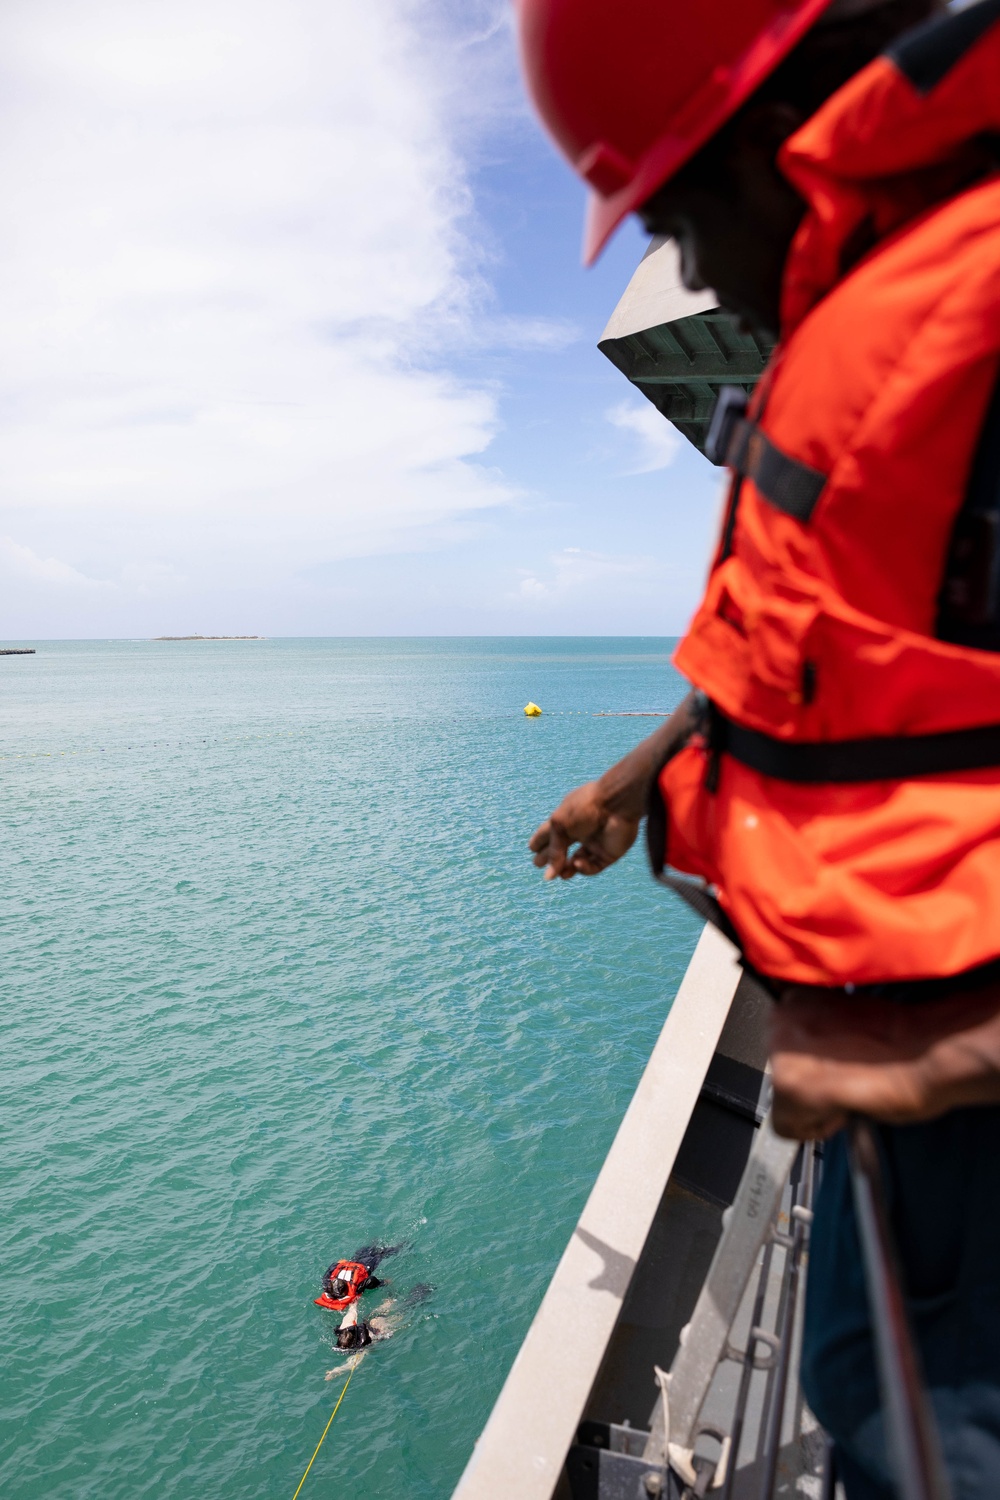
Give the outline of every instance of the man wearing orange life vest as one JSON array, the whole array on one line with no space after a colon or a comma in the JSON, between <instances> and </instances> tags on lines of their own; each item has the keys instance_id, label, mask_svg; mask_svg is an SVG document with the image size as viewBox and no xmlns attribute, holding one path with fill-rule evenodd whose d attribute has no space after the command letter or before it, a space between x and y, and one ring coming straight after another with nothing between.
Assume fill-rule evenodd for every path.
<instances>
[{"instance_id":1,"label":"man wearing orange life vest","mask_svg":"<svg viewBox=\"0 0 1000 1500\"><path fill-rule=\"evenodd\" d=\"M370 1275L367 1267L359 1262L342 1260L330 1265L323 1279L323 1289L320 1296L314 1300L316 1305L332 1310L344 1311L358 1300L363 1291L373 1287L380 1287L382 1283Z\"/></svg>"},{"instance_id":2,"label":"man wearing orange life vest","mask_svg":"<svg viewBox=\"0 0 1000 1500\"><path fill-rule=\"evenodd\" d=\"M630 211L679 244L685 281L779 338L778 350L747 411L717 411L715 451L735 472L706 595L674 659L696 689L664 727L596 782L571 792L530 841L548 879L598 874L632 846L650 795L651 857L709 882L747 959L777 994L772 1039L776 1124L789 1135L830 1137L811 1260L803 1376L813 1408L835 1438L850 1500L891 1494L840 1128L852 1109L880 1119L912 1310L958 1500L1000 1491L1000 483L1000 0L941 14L931 0L519 0L519 23L528 84L551 134L590 186L589 259Z\"/></svg>"},{"instance_id":3,"label":"man wearing orange life vest","mask_svg":"<svg viewBox=\"0 0 1000 1500\"><path fill-rule=\"evenodd\" d=\"M401 1247L381 1244L374 1244L361 1247L350 1260L338 1260L329 1266L323 1278L321 1296L314 1299L315 1304L330 1310L343 1311L351 1307L365 1291L381 1287L385 1284L374 1275L375 1271L384 1259L399 1252Z\"/></svg>"}]
</instances>

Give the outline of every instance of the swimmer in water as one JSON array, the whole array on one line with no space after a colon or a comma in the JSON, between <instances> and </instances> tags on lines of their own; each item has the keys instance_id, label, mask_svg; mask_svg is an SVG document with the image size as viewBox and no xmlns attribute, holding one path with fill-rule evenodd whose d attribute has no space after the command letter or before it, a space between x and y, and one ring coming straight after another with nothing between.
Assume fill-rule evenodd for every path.
<instances>
[{"instance_id":1,"label":"swimmer in water","mask_svg":"<svg viewBox=\"0 0 1000 1500\"><path fill-rule=\"evenodd\" d=\"M356 1304L350 1307L336 1332L334 1347L337 1352L352 1356L342 1366L327 1370L325 1378L328 1382L346 1371L351 1371L361 1360L368 1347L377 1340L391 1336L391 1330L386 1327L385 1321L380 1315L384 1309L392 1306L392 1298L378 1308L376 1315L367 1320L358 1320Z\"/></svg>"},{"instance_id":2,"label":"swimmer in water","mask_svg":"<svg viewBox=\"0 0 1000 1500\"><path fill-rule=\"evenodd\" d=\"M358 1320L356 1305L349 1308L336 1334L334 1347L336 1351L355 1356L342 1366L333 1368L326 1373L325 1380L332 1380L359 1361L363 1352L374 1343L391 1338L401 1325L403 1312L425 1300L433 1289L426 1285L418 1285L402 1300L387 1298L367 1320ZM388 1315L395 1306L398 1310L395 1316Z\"/></svg>"},{"instance_id":3,"label":"swimmer in water","mask_svg":"<svg viewBox=\"0 0 1000 1500\"><path fill-rule=\"evenodd\" d=\"M329 1267L323 1278L321 1297L314 1299L317 1305L333 1310L345 1310L365 1291L381 1287L385 1284L374 1275L375 1269L388 1256L397 1253L402 1246L386 1246L377 1244L360 1248L350 1261L335 1261Z\"/></svg>"}]
</instances>

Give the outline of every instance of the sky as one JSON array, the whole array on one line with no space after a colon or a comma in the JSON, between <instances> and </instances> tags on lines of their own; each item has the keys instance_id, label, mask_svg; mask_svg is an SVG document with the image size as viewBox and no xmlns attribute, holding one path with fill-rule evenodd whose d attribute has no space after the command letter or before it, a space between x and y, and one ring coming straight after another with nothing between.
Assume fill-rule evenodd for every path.
<instances>
[{"instance_id":1,"label":"sky","mask_svg":"<svg viewBox=\"0 0 1000 1500\"><path fill-rule=\"evenodd\" d=\"M0 185L5 207L0 249L0 323L5 356L0 374L0 635L9 640L171 634L676 634L684 629L702 583L719 502L717 473L633 390L595 345L646 244L637 226L627 225L593 271L580 267L583 190L539 128L521 91L507 0L91 0L6 0L0 12Z\"/></svg>"}]
</instances>

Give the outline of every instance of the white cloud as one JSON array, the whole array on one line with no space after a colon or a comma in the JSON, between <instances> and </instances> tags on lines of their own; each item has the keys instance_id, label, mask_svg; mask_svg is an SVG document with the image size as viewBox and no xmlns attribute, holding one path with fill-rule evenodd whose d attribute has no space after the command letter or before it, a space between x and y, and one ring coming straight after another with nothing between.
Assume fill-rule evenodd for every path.
<instances>
[{"instance_id":1,"label":"white cloud","mask_svg":"<svg viewBox=\"0 0 1000 1500\"><path fill-rule=\"evenodd\" d=\"M89 589L107 587L104 581L88 577L68 564L54 557L42 558L29 548L19 544L8 536L0 536L0 573L38 583Z\"/></svg>"},{"instance_id":2,"label":"white cloud","mask_svg":"<svg viewBox=\"0 0 1000 1500\"><path fill-rule=\"evenodd\" d=\"M673 463L681 448L682 440L674 427L643 397L638 405L635 400L626 400L605 411L606 418L614 426L638 439L638 451L627 471L632 474L648 473L668 467Z\"/></svg>"},{"instance_id":3,"label":"white cloud","mask_svg":"<svg viewBox=\"0 0 1000 1500\"><path fill-rule=\"evenodd\" d=\"M5 347L0 434L1 495L14 533L4 558L55 551L75 562L38 564L83 579L89 567L126 591L169 591L173 580L253 587L324 561L411 545L415 536L512 498L502 478L479 462L497 426L496 395L444 371L440 355L462 341L483 288L466 232L469 198L461 162L450 144L446 100L450 84L416 34L411 0L87 0L9 0L0 14L0 183L6 228L0 246L0 317ZM497 326L498 341L521 347L559 347L574 330L540 320Z\"/></svg>"},{"instance_id":4,"label":"white cloud","mask_svg":"<svg viewBox=\"0 0 1000 1500\"><path fill-rule=\"evenodd\" d=\"M569 320L557 318L503 316L478 320L478 333L474 330L471 337L493 348L501 348L519 351L543 350L548 351L561 351L582 339L581 329Z\"/></svg>"},{"instance_id":5,"label":"white cloud","mask_svg":"<svg viewBox=\"0 0 1000 1500\"><path fill-rule=\"evenodd\" d=\"M597 596L620 593L622 584L650 574L653 568L652 560L644 557L618 556L568 547L553 555L550 560L551 571L547 577L541 578L534 572L522 569L521 581L514 598L531 605L560 605L593 590Z\"/></svg>"}]
</instances>

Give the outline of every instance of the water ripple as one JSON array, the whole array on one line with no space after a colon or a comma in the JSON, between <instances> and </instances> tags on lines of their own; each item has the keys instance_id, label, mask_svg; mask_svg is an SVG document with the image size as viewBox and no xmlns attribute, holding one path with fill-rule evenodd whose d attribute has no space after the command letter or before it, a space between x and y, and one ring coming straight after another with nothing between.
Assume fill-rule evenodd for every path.
<instances>
[{"instance_id":1,"label":"water ripple","mask_svg":"<svg viewBox=\"0 0 1000 1500\"><path fill-rule=\"evenodd\" d=\"M638 732L629 719L589 717L597 709L670 706L683 691L660 641L451 641L42 644L26 670L0 673L4 807L5 1088L0 1253L5 1274L0 1485L13 1500L181 1500L206 1495L252 1500L291 1494L330 1409L330 1319L311 1303L327 1260L377 1236L405 1239L411 1247L389 1266L398 1287L429 1280L438 1291L364 1367L310 1482L323 1493L428 1500L448 1494L516 1351L652 1044L695 935L692 921L654 890L637 856L599 882L544 889L525 857L524 839L558 794L619 756ZM530 697L547 709L535 722L519 713Z\"/></svg>"}]
</instances>

